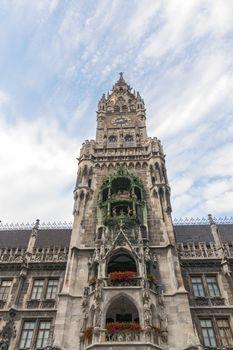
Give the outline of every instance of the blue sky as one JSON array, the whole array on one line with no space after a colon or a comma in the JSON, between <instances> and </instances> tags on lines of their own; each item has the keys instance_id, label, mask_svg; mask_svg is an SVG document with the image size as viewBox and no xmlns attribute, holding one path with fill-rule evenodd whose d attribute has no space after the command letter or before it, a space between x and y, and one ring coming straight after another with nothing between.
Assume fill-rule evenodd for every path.
<instances>
[{"instance_id":1,"label":"blue sky","mask_svg":"<svg viewBox=\"0 0 233 350\"><path fill-rule=\"evenodd\" d=\"M95 137L96 105L103 92L110 90L120 71L124 71L125 80L144 97L147 110L147 120L149 135L161 139L166 154L168 174L172 191L173 217L201 217L211 213L216 216L231 216L233 212L233 52L233 0L227 0L160 0L94 0L75 1L69 0L1 0L0 5L0 65L1 71L0 90L0 218L4 222L31 222L38 218L44 221L72 220L73 192L75 182L79 149L82 141Z\"/></svg>"}]
</instances>

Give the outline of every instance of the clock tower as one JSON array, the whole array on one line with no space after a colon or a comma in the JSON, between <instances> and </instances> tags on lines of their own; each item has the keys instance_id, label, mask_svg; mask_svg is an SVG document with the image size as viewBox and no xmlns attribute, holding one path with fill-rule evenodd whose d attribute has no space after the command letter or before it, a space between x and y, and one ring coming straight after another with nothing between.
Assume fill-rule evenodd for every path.
<instances>
[{"instance_id":1,"label":"clock tower","mask_svg":"<svg viewBox=\"0 0 233 350\"><path fill-rule=\"evenodd\" d=\"M147 136L145 106L139 92L132 91L120 72L119 80L114 84L110 93L103 95L98 104L96 139L84 142L80 151L76 185L74 191L73 224L69 254L63 286L60 294L55 329L54 347L65 350L117 350L121 349L132 350L138 349L143 350L193 350L198 349L198 343L191 317L187 292L184 287L176 246L174 231L171 216L170 192L165 163L165 157L161 143L156 137L152 138Z\"/></svg>"},{"instance_id":2,"label":"clock tower","mask_svg":"<svg viewBox=\"0 0 233 350\"><path fill-rule=\"evenodd\" d=\"M123 73L120 73L120 76L118 80L114 85L110 94L108 92L107 97L104 94L98 104L97 119L97 125L96 140L102 147L107 148L107 147L112 148L116 146L121 148L130 146L131 147L135 147L139 146L145 142L147 138L145 120L146 120L144 102L138 91L136 94L125 81L123 77Z\"/></svg>"}]
</instances>

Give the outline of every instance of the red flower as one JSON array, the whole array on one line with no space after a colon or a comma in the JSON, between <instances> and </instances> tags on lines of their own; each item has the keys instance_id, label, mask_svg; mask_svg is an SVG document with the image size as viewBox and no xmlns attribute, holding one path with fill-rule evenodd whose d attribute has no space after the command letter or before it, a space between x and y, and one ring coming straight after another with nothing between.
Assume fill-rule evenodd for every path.
<instances>
[{"instance_id":1,"label":"red flower","mask_svg":"<svg viewBox=\"0 0 233 350\"><path fill-rule=\"evenodd\" d=\"M117 271L115 272L110 272L108 276L113 280L123 280L132 278L136 276L136 272L132 271Z\"/></svg>"},{"instance_id":2,"label":"red flower","mask_svg":"<svg viewBox=\"0 0 233 350\"><path fill-rule=\"evenodd\" d=\"M152 328L156 333L160 333L161 331L160 327L158 326L152 326Z\"/></svg>"},{"instance_id":3,"label":"red flower","mask_svg":"<svg viewBox=\"0 0 233 350\"><path fill-rule=\"evenodd\" d=\"M84 337L85 338L86 338L90 340L92 336L93 332L93 327L88 327L83 331Z\"/></svg>"},{"instance_id":4,"label":"red flower","mask_svg":"<svg viewBox=\"0 0 233 350\"><path fill-rule=\"evenodd\" d=\"M109 333L113 333L119 331L128 330L137 332L142 331L142 329L139 323L133 322L114 322L106 324L106 328Z\"/></svg>"}]
</instances>

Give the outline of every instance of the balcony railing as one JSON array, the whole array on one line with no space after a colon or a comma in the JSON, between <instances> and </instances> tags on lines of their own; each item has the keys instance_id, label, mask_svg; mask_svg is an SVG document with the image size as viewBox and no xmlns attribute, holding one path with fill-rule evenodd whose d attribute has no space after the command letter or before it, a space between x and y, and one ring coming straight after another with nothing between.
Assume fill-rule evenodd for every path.
<instances>
[{"instance_id":1,"label":"balcony railing","mask_svg":"<svg viewBox=\"0 0 233 350\"><path fill-rule=\"evenodd\" d=\"M116 279L114 280L110 278L106 278L104 279L106 283L107 286L110 287L121 286L119 287L130 286L140 286L141 284L141 278L137 277L131 277L133 278L121 279Z\"/></svg>"},{"instance_id":2,"label":"balcony railing","mask_svg":"<svg viewBox=\"0 0 233 350\"><path fill-rule=\"evenodd\" d=\"M106 331L105 336L105 341L110 342L123 342L140 341L140 332L135 332L127 330L128 331L123 330L125 331L120 331L111 333Z\"/></svg>"},{"instance_id":3,"label":"balcony railing","mask_svg":"<svg viewBox=\"0 0 233 350\"><path fill-rule=\"evenodd\" d=\"M232 258L233 256L233 243L224 243L222 247L222 249L218 249L215 243L211 242L200 242L198 243L192 242L188 243L178 243L177 247L181 258L184 259L193 259L200 258L198 259L209 258L222 258L222 254L224 249L224 255L227 257Z\"/></svg>"},{"instance_id":4,"label":"balcony railing","mask_svg":"<svg viewBox=\"0 0 233 350\"><path fill-rule=\"evenodd\" d=\"M203 258L219 258L220 256L219 252L216 247L215 243L209 242L211 243L186 243L188 244L179 243L177 247L180 254L180 257L184 259Z\"/></svg>"},{"instance_id":5,"label":"balcony railing","mask_svg":"<svg viewBox=\"0 0 233 350\"><path fill-rule=\"evenodd\" d=\"M131 343L151 343L157 345L159 348L163 342L162 338L162 334L158 333L151 329L151 330L146 332L142 331L122 330L123 331L110 332L105 329L97 327L92 330L91 337L85 338L81 332L81 350L83 350L90 346L90 345L99 344L114 343L110 345L126 342Z\"/></svg>"},{"instance_id":6,"label":"balcony railing","mask_svg":"<svg viewBox=\"0 0 233 350\"><path fill-rule=\"evenodd\" d=\"M195 297L191 299L191 305L194 306L220 306L225 305L225 303L224 298L220 297L210 297L212 298L206 297Z\"/></svg>"}]
</instances>

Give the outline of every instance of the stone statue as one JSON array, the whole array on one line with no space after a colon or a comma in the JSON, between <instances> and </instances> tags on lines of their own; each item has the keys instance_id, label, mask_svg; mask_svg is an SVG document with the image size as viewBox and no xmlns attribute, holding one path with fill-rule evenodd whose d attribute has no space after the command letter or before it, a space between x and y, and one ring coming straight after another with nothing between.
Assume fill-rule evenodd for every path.
<instances>
[{"instance_id":1,"label":"stone statue","mask_svg":"<svg viewBox=\"0 0 233 350\"><path fill-rule=\"evenodd\" d=\"M99 305L98 304L95 310L95 326L97 327L101 325L101 319L102 313L101 309Z\"/></svg>"},{"instance_id":2,"label":"stone statue","mask_svg":"<svg viewBox=\"0 0 233 350\"><path fill-rule=\"evenodd\" d=\"M93 259L93 261L98 262L100 258L99 253L99 252L98 248L95 248Z\"/></svg>"},{"instance_id":3,"label":"stone statue","mask_svg":"<svg viewBox=\"0 0 233 350\"><path fill-rule=\"evenodd\" d=\"M144 252L145 256L145 261L147 261L147 262L151 260L149 247L146 247L145 250L145 254Z\"/></svg>"},{"instance_id":4,"label":"stone statue","mask_svg":"<svg viewBox=\"0 0 233 350\"><path fill-rule=\"evenodd\" d=\"M100 258L103 259L105 255L105 248L104 244L101 244L100 249Z\"/></svg>"},{"instance_id":5,"label":"stone statue","mask_svg":"<svg viewBox=\"0 0 233 350\"><path fill-rule=\"evenodd\" d=\"M101 300L102 296L102 289L100 281L98 280L96 284L95 295L95 300Z\"/></svg>"},{"instance_id":6,"label":"stone statue","mask_svg":"<svg viewBox=\"0 0 233 350\"><path fill-rule=\"evenodd\" d=\"M164 305L161 305L160 307L159 316L161 328L162 333L165 332L167 332L168 328L168 322L167 313L166 313Z\"/></svg>"},{"instance_id":7,"label":"stone statue","mask_svg":"<svg viewBox=\"0 0 233 350\"><path fill-rule=\"evenodd\" d=\"M145 326L150 326L151 324L151 315L152 315L150 307L147 301L144 304L144 320Z\"/></svg>"}]
</instances>

